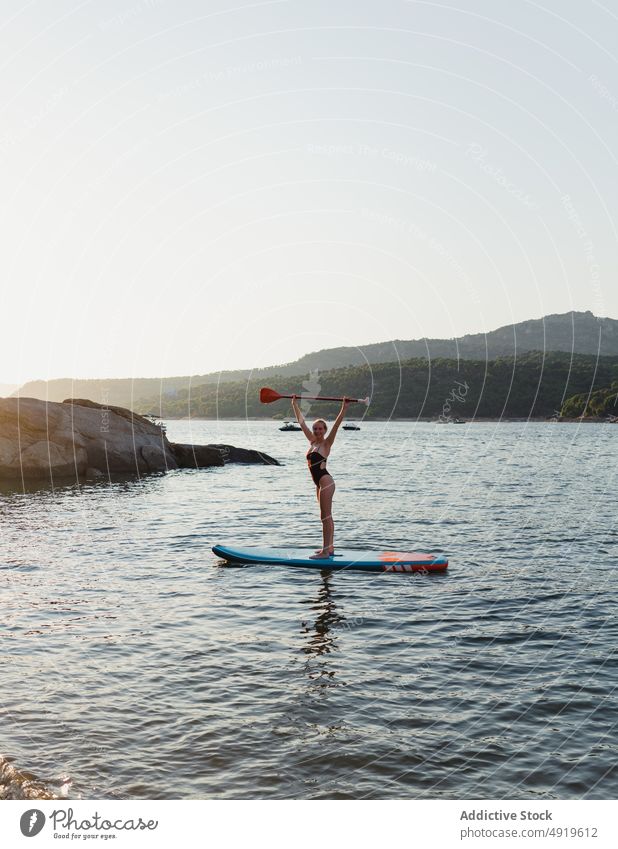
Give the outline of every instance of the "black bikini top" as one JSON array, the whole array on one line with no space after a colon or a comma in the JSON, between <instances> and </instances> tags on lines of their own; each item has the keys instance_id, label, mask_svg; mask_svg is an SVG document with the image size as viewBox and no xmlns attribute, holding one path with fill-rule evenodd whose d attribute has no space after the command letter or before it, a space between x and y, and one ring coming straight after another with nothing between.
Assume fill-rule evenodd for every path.
<instances>
[{"instance_id":1,"label":"black bikini top","mask_svg":"<svg viewBox=\"0 0 618 849\"><path fill-rule=\"evenodd\" d=\"M310 465L315 465L319 464L323 462L327 463L327 458L316 450L312 449L306 455L307 460L310 461Z\"/></svg>"}]
</instances>

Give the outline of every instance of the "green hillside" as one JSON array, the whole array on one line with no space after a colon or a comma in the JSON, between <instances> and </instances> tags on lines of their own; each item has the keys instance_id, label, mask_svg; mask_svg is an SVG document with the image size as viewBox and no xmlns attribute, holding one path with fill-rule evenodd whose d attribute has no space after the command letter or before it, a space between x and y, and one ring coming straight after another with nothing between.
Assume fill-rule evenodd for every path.
<instances>
[{"instance_id":1,"label":"green hillside","mask_svg":"<svg viewBox=\"0 0 618 849\"><path fill-rule=\"evenodd\" d=\"M594 416L599 417L618 416L618 382L614 381L610 387L596 390L591 393L587 392L575 395L567 399L562 407L561 414L566 417L573 418L581 416Z\"/></svg>"},{"instance_id":2,"label":"green hillside","mask_svg":"<svg viewBox=\"0 0 618 849\"><path fill-rule=\"evenodd\" d=\"M485 333L469 334L458 338L402 340L394 340L352 347L340 347L309 353L293 362L256 369L250 368L239 370L161 378L134 378L95 380L75 380L69 379L29 382L19 389L19 395L57 401L72 397L89 398L99 402L134 408L144 400L163 394L172 400L184 390L209 383L213 384L243 382L251 378L263 383L272 382L274 377L293 377L317 370L321 372L351 366L362 366L367 362L376 364L415 359L457 359L482 361L517 355L532 351L561 351L570 353L609 356L618 356L618 321L610 318L597 318L590 312L567 312L504 326Z\"/></svg>"},{"instance_id":3,"label":"green hillside","mask_svg":"<svg viewBox=\"0 0 618 849\"><path fill-rule=\"evenodd\" d=\"M618 378L618 357L599 358L589 355L531 352L518 358L506 357L488 361L472 361L411 359L401 364L395 363L346 367L323 372L319 377L319 395L371 396L372 402L367 412L367 418L464 417L544 417L560 410L566 398L608 385ZM258 394L264 380L260 378L222 384L218 387L208 384L194 387L191 392L180 390L175 398L156 396L139 404L136 411L170 417L194 416L207 418L268 417L289 415L289 402L281 401L271 405L260 404ZM269 378L269 384L279 391L302 393L304 374L293 377L281 375ZM314 413L332 417L338 408L338 403L314 405ZM353 415L362 415L365 407L353 407Z\"/></svg>"}]
</instances>

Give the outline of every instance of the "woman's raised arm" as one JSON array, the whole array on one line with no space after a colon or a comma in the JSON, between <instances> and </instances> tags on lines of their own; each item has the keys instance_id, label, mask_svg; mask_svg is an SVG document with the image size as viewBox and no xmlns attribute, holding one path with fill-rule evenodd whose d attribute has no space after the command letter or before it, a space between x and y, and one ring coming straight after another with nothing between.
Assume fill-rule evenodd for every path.
<instances>
[{"instance_id":1,"label":"woman's raised arm","mask_svg":"<svg viewBox=\"0 0 618 849\"><path fill-rule=\"evenodd\" d=\"M324 439L331 447L336 436L338 430L344 418L347 407L351 402L345 396L343 399L341 408L339 413L328 436Z\"/></svg>"},{"instance_id":2,"label":"woman's raised arm","mask_svg":"<svg viewBox=\"0 0 618 849\"><path fill-rule=\"evenodd\" d=\"M292 398L292 407L297 420L303 431L305 435L310 442L313 440L313 435L306 423L303 415L298 405L297 396L294 395Z\"/></svg>"}]
</instances>

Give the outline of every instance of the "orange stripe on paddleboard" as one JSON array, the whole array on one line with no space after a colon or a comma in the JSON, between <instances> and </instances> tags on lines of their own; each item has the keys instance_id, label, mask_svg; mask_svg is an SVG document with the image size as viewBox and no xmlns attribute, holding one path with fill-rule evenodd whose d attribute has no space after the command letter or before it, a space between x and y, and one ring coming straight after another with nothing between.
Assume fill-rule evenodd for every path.
<instances>
[{"instance_id":1,"label":"orange stripe on paddleboard","mask_svg":"<svg viewBox=\"0 0 618 849\"><path fill-rule=\"evenodd\" d=\"M405 552L388 551L380 553L380 560L383 562L399 562L409 560L425 562L429 563L436 559L435 556L422 553L410 552Z\"/></svg>"}]
</instances>

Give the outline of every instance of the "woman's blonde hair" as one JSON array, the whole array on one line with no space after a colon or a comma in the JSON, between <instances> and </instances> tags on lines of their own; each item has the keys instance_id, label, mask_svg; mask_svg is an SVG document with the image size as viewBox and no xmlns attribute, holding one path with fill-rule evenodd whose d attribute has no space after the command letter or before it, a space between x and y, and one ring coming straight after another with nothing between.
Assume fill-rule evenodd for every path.
<instances>
[{"instance_id":1,"label":"woman's blonde hair","mask_svg":"<svg viewBox=\"0 0 618 849\"><path fill-rule=\"evenodd\" d=\"M325 420L320 418L314 421L313 426L314 427L315 425L320 423L324 425L325 431L329 430L328 429L328 426Z\"/></svg>"}]
</instances>

